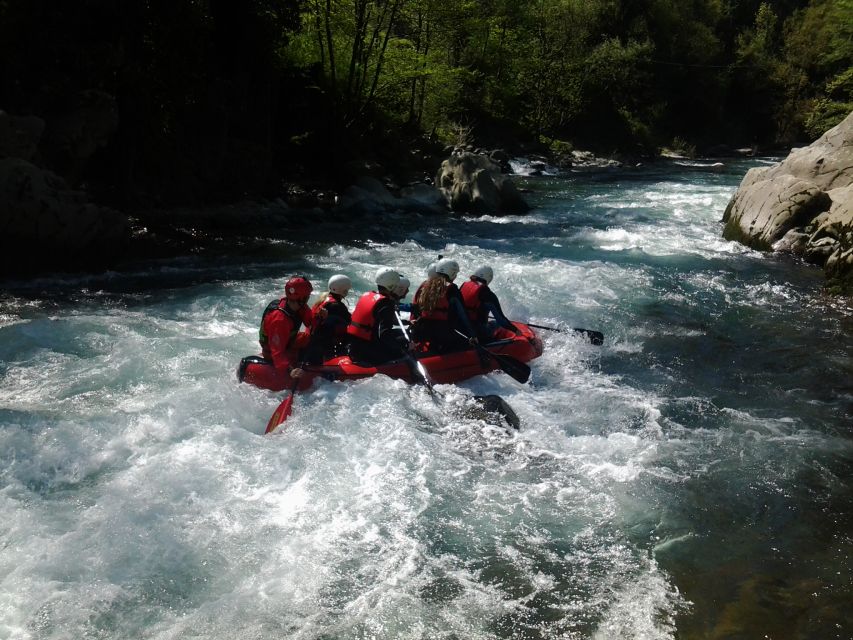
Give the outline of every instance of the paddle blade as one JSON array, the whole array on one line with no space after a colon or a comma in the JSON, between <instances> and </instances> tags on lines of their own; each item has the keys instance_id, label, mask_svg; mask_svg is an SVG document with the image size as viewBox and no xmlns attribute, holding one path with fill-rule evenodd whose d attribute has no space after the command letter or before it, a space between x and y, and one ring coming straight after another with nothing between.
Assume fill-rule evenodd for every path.
<instances>
[{"instance_id":1,"label":"paddle blade","mask_svg":"<svg viewBox=\"0 0 853 640\"><path fill-rule=\"evenodd\" d=\"M425 385L431 389L433 385L424 365L420 361L416 361L416 368Z\"/></svg>"},{"instance_id":2,"label":"paddle blade","mask_svg":"<svg viewBox=\"0 0 853 640\"><path fill-rule=\"evenodd\" d=\"M577 333L582 333L589 338L591 344L596 345L602 345L604 341L604 334L599 331L591 330L580 328L573 328L573 331Z\"/></svg>"},{"instance_id":3,"label":"paddle blade","mask_svg":"<svg viewBox=\"0 0 853 640\"><path fill-rule=\"evenodd\" d=\"M433 388L433 384L425 367L421 362L410 355L407 354L404 358L410 370L414 384L417 384L425 386L429 393L434 396L437 392Z\"/></svg>"},{"instance_id":4,"label":"paddle blade","mask_svg":"<svg viewBox=\"0 0 853 640\"><path fill-rule=\"evenodd\" d=\"M294 396L292 391L279 405L271 417L266 427L265 434L267 434L271 432L288 418L292 411Z\"/></svg>"},{"instance_id":5,"label":"paddle blade","mask_svg":"<svg viewBox=\"0 0 853 640\"><path fill-rule=\"evenodd\" d=\"M489 413L501 416L506 422L510 426L517 430L520 430L520 420L510 405L498 395L489 395L485 396L475 396L475 400L479 402L483 409Z\"/></svg>"},{"instance_id":6,"label":"paddle blade","mask_svg":"<svg viewBox=\"0 0 853 640\"><path fill-rule=\"evenodd\" d=\"M495 359L503 371L520 383L524 384L528 381L532 371L528 365L513 357L504 355L495 354L491 354Z\"/></svg>"}]
</instances>

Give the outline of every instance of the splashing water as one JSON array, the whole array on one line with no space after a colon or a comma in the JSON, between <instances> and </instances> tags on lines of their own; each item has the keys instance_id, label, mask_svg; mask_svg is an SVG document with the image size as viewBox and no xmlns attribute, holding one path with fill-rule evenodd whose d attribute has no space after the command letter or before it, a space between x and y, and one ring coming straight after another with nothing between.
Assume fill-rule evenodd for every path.
<instances>
[{"instance_id":1,"label":"splashing water","mask_svg":"<svg viewBox=\"0 0 853 640\"><path fill-rule=\"evenodd\" d=\"M819 271L721 240L719 218L748 164L737 163L722 171L670 164L634 170L526 178L536 208L527 216L441 219L395 216L359 227L330 224L322 235L331 242L295 237L265 258L186 259L140 266L134 271L6 283L0 302L0 638L596 638L851 637L851 492L853 381L850 309L819 296ZM602 330L607 342L596 348L575 335L544 332L546 353L533 363L532 384L522 387L500 372L442 389L448 400L436 405L424 390L382 377L351 383L320 381L310 393L296 396L293 415L280 435L260 436L281 395L237 384L233 373L240 357L255 352L259 313L291 273L305 273L319 289L336 271L352 275L355 294L367 289L378 266L394 266L417 284L438 253L458 259L464 272L488 261L497 272L493 284L509 317L548 325ZM457 411L477 393L502 395L522 418L517 434Z\"/></svg>"}]
</instances>

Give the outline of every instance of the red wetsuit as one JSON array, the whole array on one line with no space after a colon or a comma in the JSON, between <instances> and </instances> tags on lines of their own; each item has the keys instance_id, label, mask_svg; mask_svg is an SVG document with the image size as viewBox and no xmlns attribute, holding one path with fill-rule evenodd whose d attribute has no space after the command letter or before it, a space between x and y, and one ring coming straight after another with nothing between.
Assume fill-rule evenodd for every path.
<instances>
[{"instance_id":1,"label":"red wetsuit","mask_svg":"<svg viewBox=\"0 0 853 640\"><path fill-rule=\"evenodd\" d=\"M305 305L295 312L288 308L286 298L269 303L264 312L259 333L259 340L262 351L262 359L257 359L241 365L241 380L260 387L276 391L290 388L294 381L290 376L290 370L300 364L300 351L308 345L310 333L297 331L301 325L312 328L314 319L311 309ZM308 388L313 380L313 376L305 374L299 380L299 390Z\"/></svg>"}]
</instances>

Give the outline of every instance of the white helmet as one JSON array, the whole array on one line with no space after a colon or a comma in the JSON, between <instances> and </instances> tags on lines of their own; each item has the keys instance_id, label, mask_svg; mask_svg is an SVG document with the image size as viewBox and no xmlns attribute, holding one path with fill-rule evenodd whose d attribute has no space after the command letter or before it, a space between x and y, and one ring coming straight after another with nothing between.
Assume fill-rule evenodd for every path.
<instances>
[{"instance_id":1,"label":"white helmet","mask_svg":"<svg viewBox=\"0 0 853 640\"><path fill-rule=\"evenodd\" d=\"M493 277L493 269L487 265L477 267L471 276L483 280L488 285L492 281Z\"/></svg>"},{"instance_id":2,"label":"white helmet","mask_svg":"<svg viewBox=\"0 0 853 640\"><path fill-rule=\"evenodd\" d=\"M385 288L390 291L393 291L400 281L400 275L393 269L386 267L382 267L376 272L375 279L377 286Z\"/></svg>"},{"instance_id":3,"label":"white helmet","mask_svg":"<svg viewBox=\"0 0 853 640\"><path fill-rule=\"evenodd\" d=\"M434 262L428 266L427 271L427 278L430 279L434 278L436 275L436 263Z\"/></svg>"},{"instance_id":4,"label":"white helmet","mask_svg":"<svg viewBox=\"0 0 853 640\"><path fill-rule=\"evenodd\" d=\"M341 296L346 297L352 285L351 279L347 276L342 274L336 274L331 277L328 282L328 290L331 292Z\"/></svg>"},{"instance_id":5,"label":"white helmet","mask_svg":"<svg viewBox=\"0 0 853 640\"><path fill-rule=\"evenodd\" d=\"M400 280L398 284L392 289L392 293L400 299L402 300L406 296L408 292L410 287L410 283L409 279L403 276L400 276Z\"/></svg>"},{"instance_id":6,"label":"white helmet","mask_svg":"<svg viewBox=\"0 0 853 640\"><path fill-rule=\"evenodd\" d=\"M437 261L435 270L437 274L442 274L448 277L451 282L455 279L459 271L459 265L455 260L447 259Z\"/></svg>"}]
</instances>

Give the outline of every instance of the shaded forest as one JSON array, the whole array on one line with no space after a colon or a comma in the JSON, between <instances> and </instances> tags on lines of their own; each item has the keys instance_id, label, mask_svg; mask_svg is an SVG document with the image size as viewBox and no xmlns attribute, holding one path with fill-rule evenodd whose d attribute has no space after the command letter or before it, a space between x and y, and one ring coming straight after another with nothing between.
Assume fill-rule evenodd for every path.
<instances>
[{"instance_id":1,"label":"shaded forest","mask_svg":"<svg viewBox=\"0 0 853 640\"><path fill-rule=\"evenodd\" d=\"M36 160L104 202L122 206L156 203L194 203L281 192L288 182L340 183L363 171L366 160L414 174L430 170L423 157L459 142L560 154L577 147L605 154L648 155L664 147L700 154L718 151L721 146L785 146L814 138L853 109L853 0L537 0L522 3L504 0L203 0L0 0L0 109L17 116L36 115L46 123Z\"/></svg>"}]
</instances>

